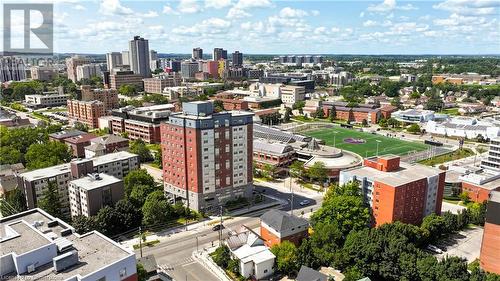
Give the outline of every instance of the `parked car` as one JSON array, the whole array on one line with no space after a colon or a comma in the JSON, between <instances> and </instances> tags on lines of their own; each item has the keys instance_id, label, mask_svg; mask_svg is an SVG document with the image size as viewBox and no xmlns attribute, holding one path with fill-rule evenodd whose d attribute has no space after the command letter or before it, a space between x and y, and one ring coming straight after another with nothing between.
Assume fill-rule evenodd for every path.
<instances>
[{"instance_id":1,"label":"parked car","mask_svg":"<svg viewBox=\"0 0 500 281\"><path fill-rule=\"evenodd\" d=\"M430 251L438 254L442 254L444 252L441 249L433 245L430 244L425 248Z\"/></svg>"},{"instance_id":2,"label":"parked car","mask_svg":"<svg viewBox=\"0 0 500 281\"><path fill-rule=\"evenodd\" d=\"M220 224L218 224L212 227L213 232L214 231L218 231L225 228L224 225Z\"/></svg>"},{"instance_id":3,"label":"parked car","mask_svg":"<svg viewBox=\"0 0 500 281\"><path fill-rule=\"evenodd\" d=\"M310 201L306 199L307 200L302 200L299 204L299 205L304 206L306 206L310 204Z\"/></svg>"}]
</instances>

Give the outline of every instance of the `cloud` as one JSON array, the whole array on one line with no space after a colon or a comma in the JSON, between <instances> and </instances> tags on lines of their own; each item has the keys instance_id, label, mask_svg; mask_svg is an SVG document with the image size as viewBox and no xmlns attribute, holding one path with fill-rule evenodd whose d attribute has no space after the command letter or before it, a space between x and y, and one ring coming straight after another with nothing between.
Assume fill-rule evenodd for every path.
<instances>
[{"instance_id":1,"label":"cloud","mask_svg":"<svg viewBox=\"0 0 500 281\"><path fill-rule=\"evenodd\" d=\"M263 8L270 7L272 6L272 3L268 0L239 0L235 6L236 7L240 9Z\"/></svg>"},{"instance_id":2,"label":"cloud","mask_svg":"<svg viewBox=\"0 0 500 281\"><path fill-rule=\"evenodd\" d=\"M85 9L87 8L82 5L78 5L80 4L73 6L73 9L81 11L87 10Z\"/></svg>"},{"instance_id":3,"label":"cloud","mask_svg":"<svg viewBox=\"0 0 500 281\"><path fill-rule=\"evenodd\" d=\"M179 5L178 3L177 9L180 13L189 14L197 13L201 11L201 7L198 5L198 1L194 0L180 0Z\"/></svg>"},{"instance_id":4,"label":"cloud","mask_svg":"<svg viewBox=\"0 0 500 281\"><path fill-rule=\"evenodd\" d=\"M231 22L220 18L210 18L191 26L180 26L173 29L172 30L173 33L186 36L196 35L207 36L217 34L226 34L231 26Z\"/></svg>"},{"instance_id":5,"label":"cloud","mask_svg":"<svg viewBox=\"0 0 500 281\"><path fill-rule=\"evenodd\" d=\"M363 18L365 14L364 12L361 12L359 16L361 18Z\"/></svg>"},{"instance_id":6,"label":"cloud","mask_svg":"<svg viewBox=\"0 0 500 281\"><path fill-rule=\"evenodd\" d=\"M237 19L249 17L252 15L242 9L236 8L237 7L233 7L231 8L230 8L226 16L227 18L232 19Z\"/></svg>"},{"instance_id":7,"label":"cloud","mask_svg":"<svg viewBox=\"0 0 500 281\"><path fill-rule=\"evenodd\" d=\"M178 15L179 13L173 9L173 8L168 5L164 5L166 6L163 6L162 14L163 12L163 14L174 15Z\"/></svg>"},{"instance_id":8,"label":"cloud","mask_svg":"<svg viewBox=\"0 0 500 281\"><path fill-rule=\"evenodd\" d=\"M311 13L312 16L316 16L320 15L320 11L316 10L312 10Z\"/></svg>"},{"instance_id":9,"label":"cloud","mask_svg":"<svg viewBox=\"0 0 500 281\"><path fill-rule=\"evenodd\" d=\"M317 35L321 35L327 33L327 28L323 26L315 28L313 33Z\"/></svg>"},{"instance_id":10,"label":"cloud","mask_svg":"<svg viewBox=\"0 0 500 281\"><path fill-rule=\"evenodd\" d=\"M304 17L309 15L306 11L299 9L294 9L290 7L285 7L279 12L279 16L285 18L295 18Z\"/></svg>"},{"instance_id":11,"label":"cloud","mask_svg":"<svg viewBox=\"0 0 500 281\"><path fill-rule=\"evenodd\" d=\"M500 7L500 1L494 0L447 0L432 6L434 9L445 10L453 13L465 15L491 15L499 13L497 7Z\"/></svg>"},{"instance_id":12,"label":"cloud","mask_svg":"<svg viewBox=\"0 0 500 281\"><path fill-rule=\"evenodd\" d=\"M417 8L411 4L401 5L403 6L398 6L396 0L384 0L382 3L371 5L367 8L367 11L377 13L386 13L390 12L394 10L402 10L406 11L411 10L416 10Z\"/></svg>"},{"instance_id":13,"label":"cloud","mask_svg":"<svg viewBox=\"0 0 500 281\"><path fill-rule=\"evenodd\" d=\"M129 15L133 14L133 10L127 7L121 5L120 1L118 0L102 0L100 4L99 12L104 15L112 16L113 15Z\"/></svg>"},{"instance_id":14,"label":"cloud","mask_svg":"<svg viewBox=\"0 0 500 281\"><path fill-rule=\"evenodd\" d=\"M158 17L158 13L155 11L148 11L147 13L141 14L139 15L142 17L147 18L151 18Z\"/></svg>"},{"instance_id":15,"label":"cloud","mask_svg":"<svg viewBox=\"0 0 500 281\"><path fill-rule=\"evenodd\" d=\"M223 8L228 7L232 4L231 0L205 0L205 7L208 8L222 9Z\"/></svg>"},{"instance_id":16,"label":"cloud","mask_svg":"<svg viewBox=\"0 0 500 281\"><path fill-rule=\"evenodd\" d=\"M366 27L373 27L378 25L379 24L375 21L371 20L366 20L368 21L363 22L363 26Z\"/></svg>"}]
</instances>

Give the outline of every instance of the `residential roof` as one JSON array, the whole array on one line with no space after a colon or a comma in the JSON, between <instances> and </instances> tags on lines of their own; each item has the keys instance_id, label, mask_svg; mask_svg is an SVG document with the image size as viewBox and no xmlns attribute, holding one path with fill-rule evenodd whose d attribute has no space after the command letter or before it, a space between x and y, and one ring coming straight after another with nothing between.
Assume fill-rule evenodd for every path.
<instances>
[{"instance_id":1,"label":"residential roof","mask_svg":"<svg viewBox=\"0 0 500 281\"><path fill-rule=\"evenodd\" d=\"M298 281L326 281L328 280L328 276L320 272L303 265L302 265L295 280Z\"/></svg>"},{"instance_id":2,"label":"residential roof","mask_svg":"<svg viewBox=\"0 0 500 281\"><path fill-rule=\"evenodd\" d=\"M97 144L92 144L88 146L85 147L85 150L93 151L94 152L98 151L102 151L106 149L105 145L100 143L95 143Z\"/></svg>"},{"instance_id":3,"label":"residential roof","mask_svg":"<svg viewBox=\"0 0 500 281\"><path fill-rule=\"evenodd\" d=\"M157 263L154 255L151 255L151 254L144 257L138 258L137 261L138 263L142 264L144 269L149 273L154 272L157 270Z\"/></svg>"},{"instance_id":4,"label":"residential roof","mask_svg":"<svg viewBox=\"0 0 500 281\"><path fill-rule=\"evenodd\" d=\"M263 222L277 231L280 232L301 226L308 225L308 221L306 219L295 216L283 211L274 209L268 211L261 216L261 221Z\"/></svg>"},{"instance_id":5,"label":"residential roof","mask_svg":"<svg viewBox=\"0 0 500 281\"><path fill-rule=\"evenodd\" d=\"M94 134L90 134L86 133L84 134L72 137L67 138L66 137L65 142L73 144L83 143L88 142L92 139L96 137Z\"/></svg>"},{"instance_id":6,"label":"residential roof","mask_svg":"<svg viewBox=\"0 0 500 281\"><path fill-rule=\"evenodd\" d=\"M106 145L121 142L128 141L128 139L116 135L110 134L99 137L94 138L90 141L93 143L98 143Z\"/></svg>"},{"instance_id":7,"label":"residential roof","mask_svg":"<svg viewBox=\"0 0 500 281\"><path fill-rule=\"evenodd\" d=\"M81 135L86 134L85 132L77 130L73 130L69 131L62 131L50 134L49 133L49 137L60 140Z\"/></svg>"},{"instance_id":8,"label":"residential roof","mask_svg":"<svg viewBox=\"0 0 500 281\"><path fill-rule=\"evenodd\" d=\"M121 180L113 176L102 173L99 174L95 173L97 174L88 175L79 179L74 180L70 182L70 183L86 190L90 190L106 186L120 182L122 182Z\"/></svg>"}]
</instances>

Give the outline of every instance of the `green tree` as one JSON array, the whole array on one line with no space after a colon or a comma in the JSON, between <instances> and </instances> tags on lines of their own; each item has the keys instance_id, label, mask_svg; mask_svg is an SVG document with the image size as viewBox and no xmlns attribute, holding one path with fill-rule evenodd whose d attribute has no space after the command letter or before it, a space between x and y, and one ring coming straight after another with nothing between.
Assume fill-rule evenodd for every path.
<instances>
[{"instance_id":1,"label":"green tree","mask_svg":"<svg viewBox=\"0 0 500 281\"><path fill-rule=\"evenodd\" d=\"M137 184L132 187L132 190L129 197L132 204L138 208L141 208L146 200L147 196L153 192L158 190L158 188L154 185Z\"/></svg>"},{"instance_id":2,"label":"green tree","mask_svg":"<svg viewBox=\"0 0 500 281\"><path fill-rule=\"evenodd\" d=\"M317 109L316 114L316 118L323 119L324 117L324 112L322 108L321 107Z\"/></svg>"},{"instance_id":3,"label":"green tree","mask_svg":"<svg viewBox=\"0 0 500 281\"><path fill-rule=\"evenodd\" d=\"M55 217L62 218L62 205L59 194L57 182L53 181L48 181L47 185L42 192L42 198L38 202L37 206L45 211L51 215Z\"/></svg>"},{"instance_id":4,"label":"green tree","mask_svg":"<svg viewBox=\"0 0 500 281\"><path fill-rule=\"evenodd\" d=\"M118 90L119 94L131 97L137 95L138 92L136 87L132 85L121 85Z\"/></svg>"},{"instance_id":5,"label":"green tree","mask_svg":"<svg viewBox=\"0 0 500 281\"><path fill-rule=\"evenodd\" d=\"M212 255L212 258L215 263L219 266L224 269L226 269L231 258L229 249L226 245L222 245L217 248Z\"/></svg>"},{"instance_id":6,"label":"green tree","mask_svg":"<svg viewBox=\"0 0 500 281\"><path fill-rule=\"evenodd\" d=\"M410 133L417 134L421 133L421 129L419 125L417 124L411 124L407 129L408 132Z\"/></svg>"},{"instance_id":7,"label":"green tree","mask_svg":"<svg viewBox=\"0 0 500 281\"><path fill-rule=\"evenodd\" d=\"M400 127L401 123L401 122L396 119L391 117L387 121L387 125L393 128Z\"/></svg>"},{"instance_id":8,"label":"green tree","mask_svg":"<svg viewBox=\"0 0 500 281\"><path fill-rule=\"evenodd\" d=\"M97 227L96 222L94 217L88 217L81 215L75 217L74 218L73 216L71 225L74 227L76 232L80 234L84 234L94 230L98 228Z\"/></svg>"},{"instance_id":9,"label":"green tree","mask_svg":"<svg viewBox=\"0 0 500 281\"><path fill-rule=\"evenodd\" d=\"M329 119L332 123L336 118L336 108L333 104L329 112Z\"/></svg>"},{"instance_id":10,"label":"green tree","mask_svg":"<svg viewBox=\"0 0 500 281\"><path fill-rule=\"evenodd\" d=\"M298 263L305 266L315 269L321 266L322 262L318 259L313 251L313 249L317 249L312 243L310 238L303 239L298 249L297 255Z\"/></svg>"},{"instance_id":11,"label":"green tree","mask_svg":"<svg viewBox=\"0 0 500 281\"><path fill-rule=\"evenodd\" d=\"M385 128L387 128L388 127L387 120L388 119L382 118L381 118L378 123L380 127Z\"/></svg>"},{"instance_id":12,"label":"green tree","mask_svg":"<svg viewBox=\"0 0 500 281\"><path fill-rule=\"evenodd\" d=\"M27 151L25 156L26 164L27 169L38 169L52 166L64 163L70 161L72 156L68 147L63 143L52 141L45 143L35 143L30 146Z\"/></svg>"},{"instance_id":13,"label":"green tree","mask_svg":"<svg viewBox=\"0 0 500 281\"><path fill-rule=\"evenodd\" d=\"M224 104L222 100L215 100L214 103L214 108L216 112L221 112L225 110L224 108Z\"/></svg>"},{"instance_id":14,"label":"green tree","mask_svg":"<svg viewBox=\"0 0 500 281\"><path fill-rule=\"evenodd\" d=\"M148 280L148 274L144 267L141 263L137 263L136 267L137 273L137 275L138 281L144 281Z\"/></svg>"},{"instance_id":15,"label":"green tree","mask_svg":"<svg viewBox=\"0 0 500 281\"><path fill-rule=\"evenodd\" d=\"M236 274L240 274L240 261L237 259L231 259L228 263L228 267L227 265L228 270Z\"/></svg>"},{"instance_id":16,"label":"green tree","mask_svg":"<svg viewBox=\"0 0 500 281\"><path fill-rule=\"evenodd\" d=\"M18 150L15 148L11 146L0 146L0 163L1 165L8 164L14 164L22 162L23 158L23 154Z\"/></svg>"},{"instance_id":17,"label":"green tree","mask_svg":"<svg viewBox=\"0 0 500 281\"><path fill-rule=\"evenodd\" d=\"M326 167L324 163L320 161L316 161L312 166L308 168L307 173L309 178L314 181L323 182L327 179L327 171Z\"/></svg>"},{"instance_id":18,"label":"green tree","mask_svg":"<svg viewBox=\"0 0 500 281\"><path fill-rule=\"evenodd\" d=\"M296 179L300 179L304 177L306 173L305 167L303 162L295 160L289 167L289 172L291 177Z\"/></svg>"},{"instance_id":19,"label":"green tree","mask_svg":"<svg viewBox=\"0 0 500 281\"><path fill-rule=\"evenodd\" d=\"M365 119L363 119L362 122L362 126L366 127L367 125L368 127L368 121Z\"/></svg>"},{"instance_id":20,"label":"green tree","mask_svg":"<svg viewBox=\"0 0 500 281\"><path fill-rule=\"evenodd\" d=\"M292 113L290 112L292 111L291 108L287 107L285 109L285 113L283 118L283 122L286 123L290 122L291 116Z\"/></svg>"},{"instance_id":21,"label":"green tree","mask_svg":"<svg viewBox=\"0 0 500 281\"><path fill-rule=\"evenodd\" d=\"M470 200L469 195L467 191L463 191L463 192L459 194L459 197L464 204L466 204L470 202Z\"/></svg>"},{"instance_id":22,"label":"green tree","mask_svg":"<svg viewBox=\"0 0 500 281\"><path fill-rule=\"evenodd\" d=\"M9 192L4 196L6 198L0 198L0 212L3 217L13 215L26 210L27 209L25 196L19 188L17 188Z\"/></svg>"},{"instance_id":23,"label":"green tree","mask_svg":"<svg viewBox=\"0 0 500 281\"><path fill-rule=\"evenodd\" d=\"M298 259L297 255L298 251L295 245L289 241L285 240L279 244L275 245L271 248L271 252L276 256L276 267L279 272L289 275L295 273L298 269L299 265L298 263Z\"/></svg>"},{"instance_id":24,"label":"green tree","mask_svg":"<svg viewBox=\"0 0 500 281\"><path fill-rule=\"evenodd\" d=\"M425 236L426 235L427 236L429 241L435 241L441 237L445 232L446 231L446 227L445 220L441 216L434 214L432 214L425 217L421 225L421 228Z\"/></svg>"},{"instance_id":25,"label":"green tree","mask_svg":"<svg viewBox=\"0 0 500 281\"><path fill-rule=\"evenodd\" d=\"M142 214L140 208L136 208L130 201L125 198L120 200L116 203L114 207L115 211L119 214L119 225L121 226L120 231L123 232L130 229L138 227L141 225L142 218Z\"/></svg>"},{"instance_id":26,"label":"green tree","mask_svg":"<svg viewBox=\"0 0 500 281\"><path fill-rule=\"evenodd\" d=\"M312 234L309 239L311 246L313 256L312 261L312 265L316 262L322 265L331 266L338 258L339 251L341 250L345 237L338 225L336 221L332 222L319 222L314 225L314 230Z\"/></svg>"},{"instance_id":27,"label":"green tree","mask_svg":"<svg viewBox=\"0 0 500 281\"><path fill-rule=\"evenodd\" d=\"M152 225L164 223L172 218L172 212L173 214L172 206L169 204L161 190L151 192L147 197L142 208L143 218L143 223L146 225Z\"/></svg>"},{"instance_id":28,"label":"green tree","mask_svg":"<svg viewBox=\"0 0 500 281\"><path fill-rule=\"evenodd\" d=\"M124 178L124 187L126 196L129 197L133 189L133 187L137 185L154 186L156 185L153 177L150 175L148 173L145 169L137 169L139 170L134 170L129 172Z\"/></svg>"},{"instance_id":29,"label":"green tree","mask_svg":"<svg viewBox=\"0 0 500 281\"><path fill-rule=\"evenodd\" d=\"M143 139L137 139L133 141L132 141L130 145L129 151L132 153L137 154L141 163L149 162L149 161L153 160L153 157L149 149L146 145Z\"/></svg>"},{"instance_id":30,"label":"green tree","mask_svg":"<svg viewBox=\"0 0 500 281\"><path fill-rule=\"evenodd\" d=\"M118 234L122 232L124 228L121 224L120 218L120 214L114 208L110 206L106 206L101 208L95 217L97 229L104 234L108 236L112 236Z\"/></svg>"}]
</instances>

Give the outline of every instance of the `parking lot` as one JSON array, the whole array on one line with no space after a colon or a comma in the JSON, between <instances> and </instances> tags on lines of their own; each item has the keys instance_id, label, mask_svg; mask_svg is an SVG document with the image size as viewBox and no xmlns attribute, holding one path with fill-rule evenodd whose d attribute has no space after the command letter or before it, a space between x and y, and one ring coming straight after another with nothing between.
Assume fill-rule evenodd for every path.
<instances>
[{"instance_id":1,"label":"parking lot","mask_svg":"<svg viewBox=\"0 0 500 281\"><path fill-rule=\"evenodd\" d=\"M436 257L441 258L448 256L456 256L465 258L469 263L473 261L480 256L480 249L482 240L483 232L483 228L479 227L474 227L474 228L465 230L451 235L446 239L435 245L444 251L442 254L436 254Z\"/></svg>"}]
</instances>

